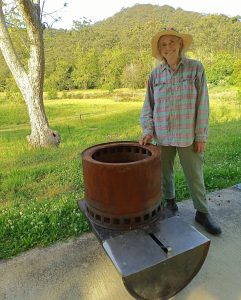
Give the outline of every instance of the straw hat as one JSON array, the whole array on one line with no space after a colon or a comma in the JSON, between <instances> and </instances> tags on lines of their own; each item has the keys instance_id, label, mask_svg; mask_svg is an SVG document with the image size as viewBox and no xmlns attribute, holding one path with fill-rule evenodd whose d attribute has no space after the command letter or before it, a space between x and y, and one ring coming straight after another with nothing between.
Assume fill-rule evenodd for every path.
<instances>
[{"instance_id":1,"label":"straw hat","mask_svg":"<svg viewBox=\"0 0 241 300\"><path fill-rule=\"evenodd\" d=\"M184 34L180 33L173 28L166 28L156 34L152 39L151 41L152 47L152 56L153 56L158 59L162 58L161 57L160 52L158 48L158 42L161 37L165 35L171 35L176 36L183 39L183 47L182 51L184 52L188 50L192 44L193 38L190 34Z\"/></svg>"}]
</instances>

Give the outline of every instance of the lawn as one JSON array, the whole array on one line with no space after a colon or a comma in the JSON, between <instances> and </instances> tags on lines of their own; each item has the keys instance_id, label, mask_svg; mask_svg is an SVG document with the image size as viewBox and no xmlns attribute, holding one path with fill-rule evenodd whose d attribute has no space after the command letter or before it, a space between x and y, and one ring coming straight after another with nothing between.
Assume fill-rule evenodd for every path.
<instances>
[{"instance_id":1,"label":"lawn","mask_svg":"<svg viewBox=\"0 0 241 300\"><path fill-rule=\"evenodd\" d=\"M45 100L46 111L51 127L61 133L61 143L58 149L33 149L26 143L26 136L30 131L28 116L24 103L16 97L8 101L4 97L0 98L0 243L0 258L8 258L33 247L48 245L56 241L79 235L83 232L90 230L88 223L77 207L76 200L83 198L83 181L81 161L81 152L89 146L100 143L123 140L138 140L141 134L139 123L139 117L145 90L133 92L126 90L119 90L112 93L100 91L90 91L68 92L60 94L58 99ZM241 112L240 108L241 102L237 98L235 89L221 87L210 89L211 107L209 139L205 156L205 170L206 185L208 191L229 187L241 181L240 153L241 145ZM177 197L179 201L189 197L187 187L178 160L176 166L176 181Z\"/></svg>"}]
</instances>

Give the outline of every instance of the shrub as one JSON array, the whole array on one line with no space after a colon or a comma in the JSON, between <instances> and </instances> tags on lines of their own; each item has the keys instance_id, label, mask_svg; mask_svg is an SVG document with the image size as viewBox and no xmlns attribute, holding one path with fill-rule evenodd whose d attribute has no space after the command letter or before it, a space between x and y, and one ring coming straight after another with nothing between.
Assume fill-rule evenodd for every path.
<instances>
[{"instance_id":1,"label":"shrub","mask_svg":"<svg viewBox=\"0 0 241 300\"><path fill-rule=\"evenodd\" d=\"M58 95L57 90L53 89L52 89L48 91L48 99L52 100L53 99L57 99L58 97Z\"/></svg>"}]
</instances>

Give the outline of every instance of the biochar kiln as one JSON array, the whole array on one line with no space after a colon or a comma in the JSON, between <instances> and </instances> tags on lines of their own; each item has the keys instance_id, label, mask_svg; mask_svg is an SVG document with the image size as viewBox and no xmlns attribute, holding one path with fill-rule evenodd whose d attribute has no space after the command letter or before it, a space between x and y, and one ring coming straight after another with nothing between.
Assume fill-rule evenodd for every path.
<instances>
[{"instance_id":1,"label":"biochar kiln","mask_svg":"<svg viewBox=\"0 0 241 300\"><path fill-rule=\"evenodd\" d=\"M199 271L207 255L210 242L207 238L166 209L160 204L161 192L161 172L160 149L152 145L141 146L135 142L119 142L97 145L87 149L82 153L82 157L85 193L85 198L79 202L79 206L89 220L93 230L111 260L120 274L129 293L137 299L169 299L185 287Z\"/></svg>"}]
</instances>

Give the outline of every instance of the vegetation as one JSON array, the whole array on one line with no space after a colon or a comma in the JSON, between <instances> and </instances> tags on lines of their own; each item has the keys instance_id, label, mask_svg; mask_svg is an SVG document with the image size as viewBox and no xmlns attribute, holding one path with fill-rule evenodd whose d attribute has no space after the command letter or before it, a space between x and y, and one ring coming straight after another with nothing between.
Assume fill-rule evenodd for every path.
<instances>
[{"instance_id":1,"label":"vegetation","mask_svg":"<svg viewBox=\"0 0 241 300\"><path fill-rule=\"evenodd\" d=\"M54 127L62 133L62 142L59 148L53 149L33 149L25 143L25 137L30 130L27 113L23 101L13 100L9 103L2 99L0 101L0 151L1 155L0 168L0 258L10 257L35 246L43 246L89 230L88 223L77 207L77 200L83 198L83 180L80 154L85 148L98 143L122 140L138 140L141 133L139 122L139 117L144 95L144 90L134 90L123 89L112 92L99 90L58 93L58 99L45 100L45 107ZM240 181L240 157L241 141L240 132L241 118L240 101L234 88L210 88L211 102L211 124L209 141L207 145L205 171L206 184L209 191L234 185ZM181 200L189 196L186 184L179 163L177 163L177 199Z\"/></svg>"},{"instance_id":2,"label":"vegetation","mask_svg":"<svg viewBox=\"0 0 241 300\"><path fill-rule=\"evenodd\" d=\"M111 90L126 87L143 88L149 73L155 63L151 57L151 49L150 40L154 33L165 27L174 27L179 31L191 33L194 37L194 43L189 55L202 61L205 66L209 83L213 85L240 85L241 69L241 27L240 16L230 18L224 15L207 15L175 9L167 5L163 6L144 4L146 5L136 5L130 8L122 10L114 16L103 21L93 24L85 19L74 22L72 30L58 30L46 28L44 33L45 41L46 70L45 79L45 90L49 92L78 89L92 89L99 88ZM11 34L20 56L27 62L26 31L12 28ZM0 73L0 91L14 91L15 85L2 57L0 57L1 68ZM20 34L23 43L15 42Z\"/></svg>"},{"instance_id":3,"label":"vegetation","mask_svg":"<svg viewBox=\"0 0 241 300\"><path fill-rule=\"evenodd\" d=\"M5 64L2 57L0 57L0 179L0 258L8 258L33 247L47 245L55 241L78 235L89 230L88 222L78 209L76 201L83 198L83 179L80 153L86 148L94 144L122 140L138 140L141 133L139 122L139 117L145 91L144 86L148 75L154 64L151 57L150 40L154 32L163 27L175 27L179 30L194 34L194 44L188 56L200 59L205 67L210 88L211 106L209 139L205 156L205 170L206 186L208 191L224 188L240 182L241 116L241 25L239 16L232 18L222 15L204 15L166 6L136 5L129 9L124 9L113 17L92 25L87 21L75 21L72 30L45 30L46 73L45 84L45 109L52 126L61 133L62 142L58 149L33 149L24 141L30 130L29 119L27 109ZM22 29L9 28L19 56L27 63L28 54L25 45L16 43L16 37L20 35L24 42L26 38L26 32ZM177 197L179 201L190 196L178 161L176 167Z\"/></svg>"}]
</instances>

